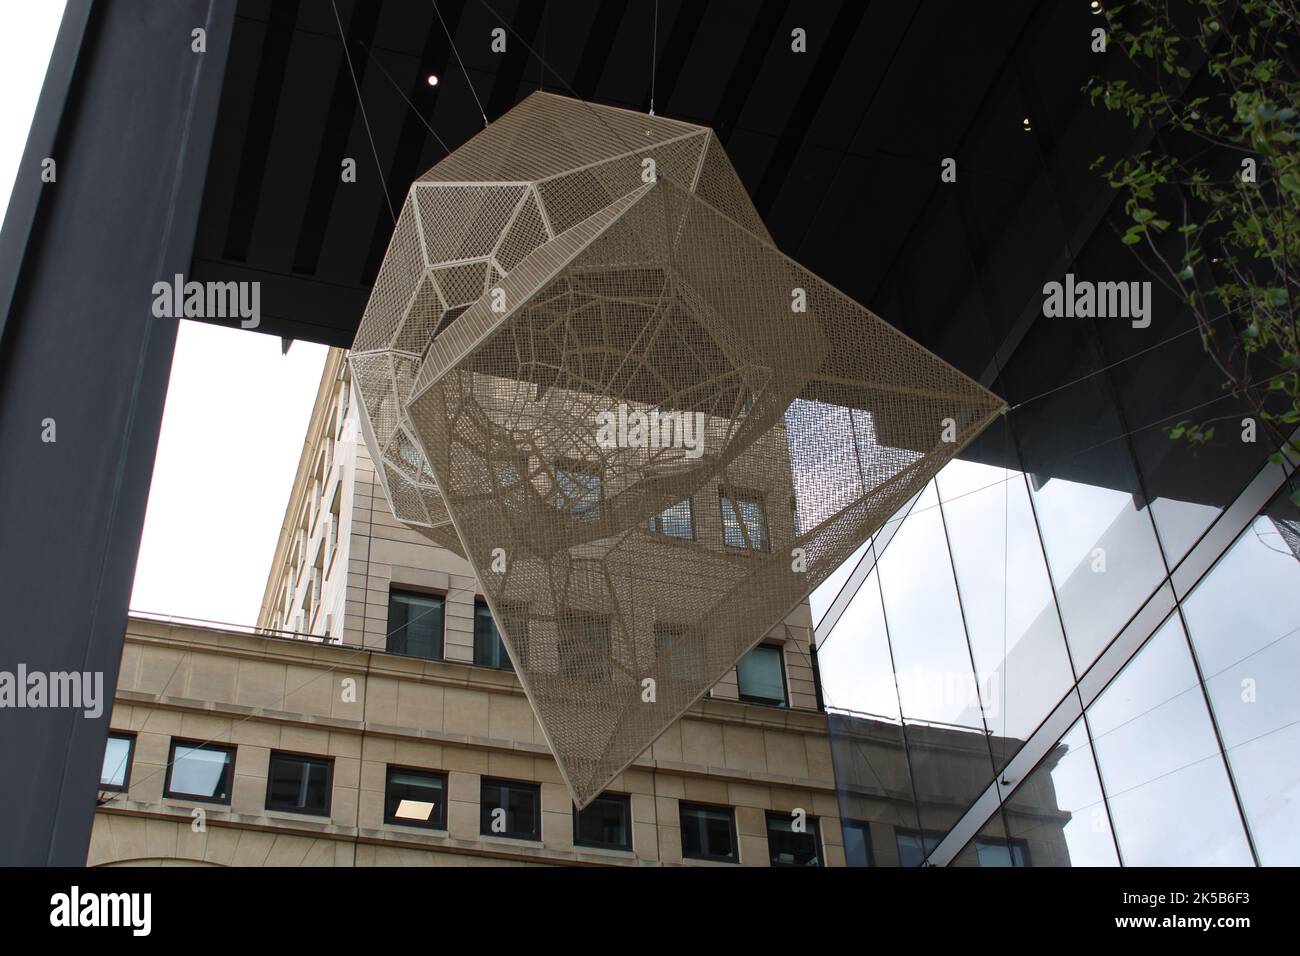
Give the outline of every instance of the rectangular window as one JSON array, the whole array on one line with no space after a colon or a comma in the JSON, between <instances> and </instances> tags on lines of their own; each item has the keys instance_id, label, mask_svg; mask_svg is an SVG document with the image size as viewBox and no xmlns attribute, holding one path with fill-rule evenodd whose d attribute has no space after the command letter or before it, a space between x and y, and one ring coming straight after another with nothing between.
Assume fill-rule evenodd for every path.
<instances>
[{"instance_id":1,"label":"rectangular window","mask_svg":"<svg viewBox=\"0 0 1300 956\"><path fill-rule=\"evenodd\" d=\"M739 862L734 812L732 808L681 803L680 808L680 818L682 842L682 853L684 858L735 863Z\"/></svg>"},{"instance_id":2,"label":"rectangular window","mask_svg":"<svg viewBox=\"0 0 1300 956\"><path fill-rule=\"evenodd\" d=\"M942 839L943 834L934 832L920 832L905 830L896 830L895 834L899 857L899 866L904 867L919 867Z\"/></svg>"},{"instance_id":3,"label":"rectangular window","mask_svg":"<svg viewBox=\"0 0 1300 956\"><path fill-rule=\"evenodd\" d=\"M766 816L766 824L770 862L773 867L799 866L814 867L822 866L818 819L806 815L796 818L789 813L769 812Z\"/></svg>"},{"instance_id":4,"label":"rectangular window","mask_svg":"<svg viewBox=\"0 0 1300 956\"><path fill-rule=\"evenodd\" d=\"M387 629L386 647L389 652L433 660L442 660L443 654L445 600L442 596L394 590L390 590Z\"/></svg>"},{"instance_id":5,"label":"rectangular window","mask_svg":"<svg viewBox=\"0 0 1300 956\"><path fill-rule=\"evenodd\" d=\"M740 699L746 702L782 706L787 704L782 648L774 645L761 645L755 648L737 664L738 691Z\"/></svg>"},{"instance_id":6,"label":"rectangular window","mask_svg":"<svg viewBox=\"0 0 1300 956\"><path fill-rule=\"evenodd\" d=\"M487 666L502 669L513 669L512 664L501 638L490 610L485 602L479 600L475 605L474 638L474 664L482 666Z\"/></svg>"},{"instance_id":7,"label":"rectangular window","mask_svg":"<svg viewBox=\"0 0 1300 956\"><path fill-rule=\"evenodd\" d=\"M528 486L526 480L528 458L523 458L516 461L504 460L482 461L482 484L484 493L501 504L508 510L515 512L523 511L527 498Z\"/></svg>"},{"instance_id":8,"label":"rectangular window","mask_svg":"<svg viewBox=\"0 0 1300 956\"><path fill-rule=\"evenodd\" d=\"M1020 841L1008 841L996 839L976 838L975 843L979 867L1028 867L1027 847Z\"/></svg>"},{"instance_id":9,"label":"rectangular window","mask_svg":"<svg viewBox=\"0 0 1300 956\"><path fill-rule=\"evenodd\" d=\"M661 621L655 623L655 637L656 659L660 668L659 675L660 679L667 677L678 680L700 679L705 663L704 646L701 633L682 624Z\"/></svg>"},{"instance_id":10,"label":"rectangular window","mask_svg":"<svg viewBox=\"0 0 1300 956\"><path fill-rule=\"evenodd\" d=\"M719 492L724 534L724 542L728 547L760 551L768 551L768 529L763 497L757 494L725 489Z\"/></svg>"},{"instance_id":11,"label":"rectangular window","mask_svg":"<svg viewBox=\"0 0 1300 956\"><path fill-rule=\"evenodd\" d=\"M842 820L841 825L846 863L847 867L869 867L873 865L872 851L869 824L865 821L851 820Z\"/></svg>"},{"instance_id":12,"label":"rectangular window","mask_svg":"<svg viewBox=\"0 0 1300 956\"><path fill-rule=\"evenodd\" d=\"M266 809L327 816L330 812L333 759L324 757L279 753L272 753L270 757Z\"/></svg>"},{"instance_id":13,"label":"rectangular window","mask_svg":"<svg viewBox=\"0 0 1300 956\"><path fill-rule=\"evenodd\" d=\"M484 778L481 783L480 820L480 830L481 834L536 841L541 840L540 825L540 788L538 784L505 781Z\"/></svg>"},{"instance_id":14,"label":"rectangular window","mask_svg":"<svg viewBox=\"0 0 1300 956\"><path fill-rule=\"evenodd\" d=\"M630 796L603 794L594 799L587 807L580 811L574 809L574 845L628 851L632 851L632 830L630 804Z\"/></svg>"},{"instance_id":15,"label":"rectangular window","mask_svg":"<svg viewBox=\"0 0 1300 956\"><path fill-rule=\"evenodd\" d=\"M424 827L435 829L446 829L447 799L447 774L389 766L387 770L385 797L385 823Z\"/></svg>"},{"instance_id":16,"label":"rectangular window","mask_svg":"<svg viewBox=\"0 0 1300 956\"><path fill-rule=\"evenodd\" d=\"M570 511L577 516L589 519L598 519L603 496L602 475L590 465L582 462L566 461L557 464L554 469L555 481L553 504L557 509Z\"/></svg>"},{"instance_id":17,"label":"rectangular window","mask_svg":"<svg viewBox=\"0 0 1300 956\"><path fill-rule=\"evenodd\" d=\"M100 789L111 791L126 791L129 786L130 769L135 737L131 734L113 732L108 735L101 772Z\"/></svg>"},{"instance_id":18,"label":"rectangular window","mask_svg":"<svg viewBox=\"0 0 1300 956\"><path fill-rule=\"evenodd\" d=\"M560 676L570 679L585 682L602 682L608 680L612 647L609 620L603 615L578 611L562 613L558 622L558 659Z\"/></svg>"},{"instance_id":19,"label":"rectangular window","mask_svg":"<svg viewBox=\"0 0 1300 956\"><path fill-rule=\"evenodd\" d=\"M164 795L169 797L224 804L230 804L235 748L213 744L172 740Z\"/></svg>"},{"instance_id":20,"label":"rectangular window","mask_svg":"<svg viewBox=\"0 0 1300 956\"><path fill-rule=\"evenodd\" d=\"M692 498L686 498L666 509L662 512L647 519L647 526L650 531L670 537L683 540L695 540L695 529Z\"/></svg>"}]
</instances>

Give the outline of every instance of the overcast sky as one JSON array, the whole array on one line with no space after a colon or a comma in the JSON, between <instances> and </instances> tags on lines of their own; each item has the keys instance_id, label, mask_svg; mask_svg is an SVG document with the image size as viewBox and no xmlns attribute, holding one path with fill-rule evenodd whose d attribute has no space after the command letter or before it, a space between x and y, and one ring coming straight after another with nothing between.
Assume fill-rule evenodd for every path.
<instances>
[{"instance_id":1,"label":"overcast sky","mask_svg":"<svg viewBox=\"0 0 1300 956\"><path fill-rule=\"evenodd\" d=\"M239 329L182 320L174 358L132 599L131 610L177 615L233 624L254 625L302 447L327 350L326 346L297 342L282 356L279 338Z\"/></svg>"},{"instance_id":2,"label":"overcast sky","mask_svg":"<svg viewBox=\"0 0 1300 956\"><path fill-rule=\"evenodd\" d=\"M36 0L36 2L8 2L0 4L0 79L4 93L0 98L0 220L6 210L63 10L63 0ZM28 173L39 177L39 169Z\"/></svg>"},{"instance_id":3,"label":"overcast sky","mask_svg":"<svg viewBox=\"0 0 1300 956\"><path fill-rule=\"evenodd\" d=\"M327 349L321 346L297 342L283 357L278 338L231 328L181 322L131 604L131 609L245 625L255 622ZM0 212L6 209L17 174L39 175L39 170L18 170L64 6L62 0L7 1L0 4L0 145Z\"/></svg>"}]
</instances>

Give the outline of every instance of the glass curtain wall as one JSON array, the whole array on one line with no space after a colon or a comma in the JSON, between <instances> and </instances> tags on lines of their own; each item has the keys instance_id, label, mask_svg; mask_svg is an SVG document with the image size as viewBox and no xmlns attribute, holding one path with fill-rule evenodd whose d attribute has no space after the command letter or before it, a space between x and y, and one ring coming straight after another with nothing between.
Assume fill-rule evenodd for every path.
<instances>
[{"instance_id":1,"label":"glass curtain wall","mask_svg":"<svg viewBox=\"0 0 1300 956\"><path fill-rule=\"evenodd\" d=\"M1300 859L1300 613L1300 515L1286 483L1149 634L1139 639L1117 673L1087 699L1076 683L1170 572L1149 509L1114 500L1112 489L1062 481L1049 492L1024 473L958 459L925 490L881 554L868 545L861 557L871 568L838 620L818 630L818 652L844 825L863 834L860 865L915 865L924 862L957 820L969 813L983 814L976 836L949 861L953 865L1297 865ZM1069 694L1078 697L1082 710L1032 771L1019 780L1004 777L1008 762ZM1155 568L1115 583L1127 601L1099 599L1101 581L1072 585L1084 573L1108 582L1117 569L1136 574L1135 553ZM1066 566L1053 557L1047 527L1080 559ZM995 780L998 801L971 810ZM1071 605L1064 594L1073 586L1094 596ZM1117 566L1109 558L1116 549L1126 556Z\"/></svg>"}]
</instances>

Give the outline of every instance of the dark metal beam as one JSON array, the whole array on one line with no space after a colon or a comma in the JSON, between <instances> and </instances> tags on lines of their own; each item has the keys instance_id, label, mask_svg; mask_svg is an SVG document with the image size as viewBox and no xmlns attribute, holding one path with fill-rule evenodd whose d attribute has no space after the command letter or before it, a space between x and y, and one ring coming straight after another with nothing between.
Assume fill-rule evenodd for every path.
<instances>
[{"instance_id":1,"label":"dark metal beam","mask_svg":"<svg viewBox=\"0 0 1300 956\"><path fill-rule=\"evenodd\" d=\"M15 214L5 223L0 289L11 286L0 364L0 600L6 619L0 634L0 671L81 672L102 675L102 714L86 717L82 708L0 709L0 865L83 865L85 860L175 336L176 320L152 316L153 282L188 269L235 9L226 0L179 0L161 5L70 0L15 190ZM57 161L57 182L41 184L40 163L45 154ZM206 53L191 50L191 30L206 30ZM44 420L54 419L56 442L43 441ZM29 231L21 222L34 209Z\"/></svg>"}]
</instances>

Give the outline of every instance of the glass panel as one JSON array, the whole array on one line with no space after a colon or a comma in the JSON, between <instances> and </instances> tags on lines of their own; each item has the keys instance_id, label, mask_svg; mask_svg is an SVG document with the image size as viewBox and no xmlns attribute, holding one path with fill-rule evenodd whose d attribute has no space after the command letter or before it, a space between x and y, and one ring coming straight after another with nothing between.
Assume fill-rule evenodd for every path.
<instances>
[{"instance_id":1,"label":"glass panel","mask_svg":"<svg viewBox=\"0 0 1300 956\"><path fill-rule=\"evenodd\" d=\"M1249 865L1253 862L1181 624L1174 614L1166 622L1088 709L1089 725L1120 851L1125 865Z\"/></svg>"},{"instance_id":2,"label":"glass panel","mask_svg":"<svg viewBox=\"0 0 1300 956\"><path fill-rule=\"evenodd\" d=\"M110 735L107 740L101 773L100 787L121 789L125 786L133 741L132 737Z\"/></svg>"},{"instance_id":3,"label":"glass panel","mask_svg":"<svg viewBox=\"0 0 1300 956\"><path fill-rule=\"evenodd\" d=\"M484 780L481 789L481 833L523 839L540 840L539 814L540 790L536 785L510 783Z\"/></svg>"},{"instance_id":4,"label":"glass panel","mask_svg":"<svg viewBox=\"0 0 1300 956\"><path fill-rule=\"evenodd\" d=\"M485 603L477 602L475 606L474 639L474 663L478 665L512 670L512 664L495 624L490 610Z\"/></svg>"},{"instance_id":5,"label":"glass panel","mask_svg":"<svg viewBox=\"0 0 1300 956\"><path fill-rule=\"evenodd\" d=\"M1023 843L1028 866L1115 866L1119 863L1099 780L1084 724L1080 718L1005 802L1003 812L1006 827L1013 842Z\"/></svg>"},{"instance_id":6,"label":"glass panel","mask_svg":"<svg viewBox=\"0 0 1300 956\"><path fill-rule=\"evenodd\" d=\"M800 829L796 831L796 821L790 814L770 813L767 817L767 835L771 866L822 866L818 825L815 819L807 817L803 818Z\"/></svg>"},{"instance_id":7,"label":"glass panel","mask_svg":"<svg viewBox=\"0 0 1300 956\"><path fill-rule=\"evenodd\" d=\"M677 623L658 621L655 625L655 648L658 665L665 668L668 676L675 680L685 680L698 679L705 664L704 644L701 631Z\"/></svg>"},{"instance_id":8,"label":"glass panel","mask_svg":"<svg viewBox=\"0 0 1300 956\"><path fill-rule=\"evenodd\" d=\"M767 524L763 500L760 496L735 492L729 493L720 493L720 503L724 532L724 543L731 547L765 551L768 546Z\"/></svg>"},{"instance_id":9,"label":"glass panel","mask_svg":"<svg viewBox=\"0 0 1300 956\"><path fill-rule=\"evenodd\" d=\"M1076 671L1082 675L1158 585L1166 571L1148 514L1136 492L1124 488L1087 484L1054 477L1035 491L1033 497Z\"/></svg>"},{"instance_id":10,"label":"glass panel","mask_svg":"<svg viewBox=\"0 0 1300 956\"><path fill-rule=\"evenodd\" d=\"M950 564L942 516L933 482L901 525L879 562L878 570L906 734L908 755L922 829L945 833L992 778L993 768L960 607Z\"/></svg>"},{"instance_id":11,"label":"glass panel","mask_svg":"<svg viewBox=\"0 0 1300 956\"><path fill-rule=\"evenodd\" d=\"M919 824L902 730L898 724L878 718L829 712L827 720L841 819L858 822L863 829L863 838L869 849L873 845L866 833L867 823L875 825L879 840L874 842L874 853L871 865L886 866L897 865L894 830L916 831ZM847 854L850 840L846 832L845 843Z\"/></svg>"},{"instance_id":12,"label":"glass panel","mask_svg":"<svg viewBox=\"0 0 1300 956\"><path fill-rule=\"evenodd\" d=\"M591 518L599 517L602 494L602 480L601 475L579 465L562 465L555 468L555 489L554 506L558 509L569 509L575 515Z\"/></svg>"},{"instance_id":13,"label":"glass panel","mask_svg":"<svg viewBox=\"0 0 1300 956\"><path fill-rule=\"evenodd\" d=\"M169 793L225 801L229 799L229 768L232 754L227 750L206 748L198 746L177 744L174 749L173 762L170 772Z\"/></svg>"},{"instance_id":14,"label":"glass panel","mask_svg":"<svg viewBox=\"0 0 1300 956\"><path fill-rule=\"evenodd\" d=\"M845 561L826 578L812 593L809 597L814 625L818 625L852 573L866 554L872 543L872 539L868 539Z\"/></svg>"},{"instance_id":15,"label":"glass panel","mask_svg":"<svg viewBox=\"0 0 1300 956\"><path fill-rule=\"evenodd\" d=\"M1300 533L1300 511L1288 501L1285 489L1240 538L1183 603L1187 624L1259 858L1263 865L1296 865L1300 863L1300 699L1296 689L1300 684Z\"/></svg>"},{"instance_id":16,"label":"glass panel","mask_svg":"<svg viewBox=\"0 0 1300 956\"><path fill-rule=\"evenodd\" d=\"M607 681L612 651L609 621L605 616L577 611L567 611L562 613L559 623L558 644L557 648L560 673L565 678L594 682Z\"/></svg>"},{"instance_id":17,"label":"glass panel","mask_svg":"<svg viewBox=\"0 0 1300 956\"><path fill-rule=\"evenodd\" d=\"M651 516L648 520L649 530L671 537L686 540L693 540L695 536L692 499L687 498L671 506L658 515Z\"/></svg>"},{"instance_id":18,"label":"glass panel","mask_svg":"<svg viewBox=\"0 0 1300 956\"><path fill-rule=\"evenodd\" d=\"M1130 439L1142 474L1157 532L1170 566L1175 566L1223 509L1236 498L1273 448L1260 422L1255 442L1242 441L1242 419L1248 415L1248 403L1222 388L1226 377L1194 333L1195 317L1174 293L1155 281L1151 284L1150 327L1136 329L1131 322L1101 322L1096 325L1121 409L1135 430ZM1109 238L1110 229L1104 227L1096 232L1097 255L1109 276L1116 278L1134 266L1131 254ZM1198 445L1171 440L1162 427L1137 428L1148 423L1172 424L1185 419L1216 422L1213 439ZM1170 231L1164 240L1165 252L1180 258L1183 238Z\"/></svg>"},{"instance_id":19,"label":"glass panel","mask_svg":"<svg viewBox=\"0 0 1300 956\"><path fill-rule=\"evenodd\" d=\"M268 797L268 806L297 812L316 813L326 813L329 805L328 762L310 758L273 754L270 765L270 789Z\"/></svg>"},{"instance_id":20,"label":"glass panel","mask_svg":"<svg viewBox=\"0 0 1300 956\"><path fill-rule=\"evenodd\" d=\"M445 828L445 778L441 775L394 769L389 769L388 774L388 783L385 801L386 820L406 825L425 826L436 828Z\"/></svg>"},{"instance_id":21,"label":"glass panel","mask_svg":"<svg viewBox=\"0 0 1300 956\"><path fill-rule=\"evenodd\" d=\"M731 809L683 805L680 811L683 857L732 862L737 861L734 833L734 820Z\"/></svg>"},{"instance_id":22,"label":"glass panel","mask_svg":"<svg viewBox=\"0 0 1300 956\"><path fill-rule=\"evenodd\" d=\"M1024 477L1017 472L956 459L944 468L937 479L945 520L985 717L992 735L995 762L999 770L1067 692L1074 681Z\"/></svg>"},{"instance_id":23,"label":"glass panel","mask_svg":"<svg viewBox=\"0 0 1300 956\"><path fill-rule=\"evenodd\" d=\"M387 648L389 652L436 660L443 659L444 597L391 590L389 600L389 609L387 629Z\"/></svg>"},{"instance_id":24,"label":"glass panel","mask_svg":"<svg viewBox=\"0 0 1300 956\"><path fill-rule=\"evenodd\" d=\"M872 865L871 841L869 824L864 821L841 820L841 828L843 836L846 867L867 867Z\"/></svg>"},{"instance_id":25,"label":"glass panel","mask_svg":"<svg viewBox=\"0 0 1300 956\"><path fill-rule=\"evenodd\" d=\"M877 572L873 569L865 579L831 632L822 638L817 650L823 697L827 707L895 720L899 718L898 694L884 617Z\"/></svg>"},{"instance_id":26,"label":"glass panel","mask_svg":"<svg viewBox=\"0 0 1300 956\"><path fill-rule=\"evenodd\" d=\"M1035 322L1005 370L1006 396L1012 405L1027 402L1009 415L1032 491L1032 498L1076 673L1082 674L1163 579L1166 569L1124 436L1128 429L1117 412L1114 393L1106 374L1097 374L1104 366L1091 321L1045 317Z\"/></svg>"},{"instance_id":27,"label":"glass panel","mask_svg":"<svg viewBox=\"0 0 1300 956\"><path fill-rule=\"evenodd\" d=\"M737 674L739 693L742 700L785 705L786 701L783 672L782 653L780 648L769 646L760 646L755 648L737 664Z\"/></svg>"},{"instance_id":28,"label":"glass panel","mask_svg":"<svg viewBox=\"0 0 1300 956\"><path fill-rule=\"evenodd\" d=\"M919 832L898 830L895 834L900 866L905 867L920 867L928 855L942 840L942 834L935 832Z\"/></svg>"},{"instance_id":29,"label":"glass panel","mask_svg":"<svg viewBox=\"0 0 1300 956\"><path fill-rule=\"evenodd\" d=\"M1002 813L999 811L990 818L976 835L948 865L958 867L981 867L986 866L1009 867L1014 865Z\"/></svg>"},{"instance_id":30,"label":"glass panel","mask_svg":"<svg viewBox=\"0 0 1300 956\"><path fill-rule=\"evenodd\" d=\"M1028 865L1024 846L1018 843L980 838L976 838L975 844L979 867L1022 867Z\"/></svg>"},{"instance_id":31,"label":"glass panel","mask_svg":"<svg viewBox=\"0 0 1300 956\"><path fill-rule=\"evenodd\" d=\"M627 796L599 796L584 809L575 813L574 834L575 844L625 850L631 850L630 800Z\"/></svg>"}]
</instances>

